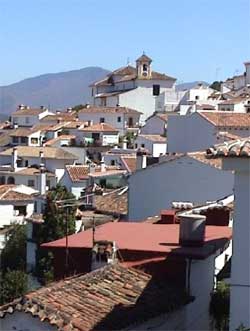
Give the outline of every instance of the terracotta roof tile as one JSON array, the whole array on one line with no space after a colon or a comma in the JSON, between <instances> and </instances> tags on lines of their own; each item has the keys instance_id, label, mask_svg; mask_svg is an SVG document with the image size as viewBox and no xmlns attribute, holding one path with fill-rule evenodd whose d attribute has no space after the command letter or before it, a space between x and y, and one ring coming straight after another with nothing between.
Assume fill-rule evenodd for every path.
<instances>
[{"instance_id":1,"label":"terracotta roof tile","mask_svg":"<svg viewBox=\"0 0 250 331\"><path fill-rule=\"evenodd\" d=\"M124 165L128 172L132 173L132 172L136 171L137 166L137 162L136 155L134 157L122 156L121 159Z\"/></svg>"},{"instance_id":2,"label":"terracotta roof tile","mask_svg":"<svg viewBox=\"0 0 250 331\"><path fill-rule=\"evenodd\" d=\"M82 113L114 113L118 114L129 113L137 113L139 114L140 112L134 109L133 109L126 107L97 107L91 106L87 108L83 108L79 111L80 115Z\"/></svg>"},{"instance_id":3,"label":"terracotta roof tile","mask_svg":"<svg viewBox=\"0 0 250 331\"><path fill-rule=\"evenodd\" d=\"M33 196L29 194L19 192L15 190L19 187L16 185L0 185L0 201L29 201L33 200Z\"/></svg>"},{"instance_id":4,"label":"terracotta roof tile","mask_svg":"<svg viewBox=\"0 0 250 331\"><path fill-rule=\"evenodd\" d=\"M139 138L141 137L147 140L149 140L153 142L160 143L165 143L167 142L167 138L160 135L152 134L153 135L147 134L139 134L138 137Z\"/></svg>"},{"instance_id":5,"label":"terracotta roof tile","mask_svg":"<svg viewBox=\"0 0 250 331\"><path fill-rule=\"evenodd\" d=\"M95 200L94 198L96 210L103 213L115 215L126 215L128 211L128 196L127 191L122 194L121 195L122 190L118 191L117 191L109 193L105 195L95 195Z\"/></svg>"},{"instance_id":6,"label":"terracotta roof tile","mask_svg":"<svg viewBox=\"0 0 250 331\"><path fill-rule=\"evenodd\" d=\"M47 320L51 325L55 325L59 331L76 330L74 331L109 330L120 330L132 324L136 324L157 316L177 309L188 302L188 298L182 288L177 288L172 286L166 282L160 281L156 281L149 275L141 271L131 268L126 268L118 264L110 265L85 275L81 275L66 279L42 288L34 292L28 294L21 299L14 301L7 305L0 307L0 313L2 318L6 314L15 312L16 310L25 312L37 317L42 321Z\"/></svg>"},{"instance_id":7,"label":"terracotta roof tile","mask_svg":"<svg viewBox=\"0 0 250 331\"><path fill-rule=\"evenodd\" d=\"M61 135L57 137L49 140L45 142L44 146L53 146L53 144L61 140L67 140L71 141L75 139L77 137L74 135Z\"/></svg>"},{"instance_id":8,"label":"terracotta roof tile","mask_svg":"<svg viewBox=\"0 0 250 331\"><path fill-rule=\"evenodd\" d=\"M20 109L10 115L13 117L22 116L37 116L44 112L48 110L49 109L33 108L23 108L25 109Z\"/></svg>"},{"instance_id":9,"label":"terracotta roof tile","mask_svg":"<svg viewBox=\"0 0 250 331\"><path fill-rule=\"evenodd\" d=\"M88 176L89 172L89 167L86 165L75 165L73 166L66 166L66 169L72 181L73 182L77 182L82 180L86 180L90 177Z\"/></svg>"},{"instance_id":10,"label":"terracotta roof tile","mask_svg":"<svg viewBox=\"0 0 250 331\"><path fill-rule=\"evenodd\" d=\"M40 151L43 151L44 155L44 158L61 159L63 159L76 160L77 158L78 157L60 148L52 147L42 147L22 146L17 146L16 148L19 157L36 157L34 158L40 157ZM0 153L0 156L11 156L14 148L10 148Z\"/></svg>"},{"instance_id":11,"label":"terracotta roof tile","mask_svg":"<svg viewBox=\"0 0 250 331\"><path fill-rule=\"evenodd\" d=\"M246 139L237 140L229 142L226 142L222 144L216 145L213 147L208 149L207 152L207 156L208 160L213 160L213 158L226 157L236 157L249 158L250 156L250 138L244 138Z\"/></svg>"},{"instance_id":12,"label":"terracotta roof tile","mask_svg":"<svg viewBox=\"0 0 250 331\"><path fill-rule=\"evenodd\" d=\"M242 113L226 112L222 112L216 111L218 112L202 112L198 113L204 118L217 127L235 127L250 128L250 114Z\"/></svg>"},{"instance_id":13,"label":"terracotta roof tile","mask_svg":"<svg viewBox=\"0 0 250 331\"><path fill-rule=\"evenodd\" d=\"M110 125L106 123L98 123L100 124L95 124L87 127L81 128L79 128L79 131L88 132L110 132L114 133L114 132L118 133L118 130Z\"/></svg>"}]
</instances>

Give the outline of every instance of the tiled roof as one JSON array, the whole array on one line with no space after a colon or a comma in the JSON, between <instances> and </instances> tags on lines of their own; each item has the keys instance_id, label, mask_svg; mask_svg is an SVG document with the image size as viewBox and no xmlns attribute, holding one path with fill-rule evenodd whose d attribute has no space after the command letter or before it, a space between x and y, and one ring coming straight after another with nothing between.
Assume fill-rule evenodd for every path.
<instances>
[{"instance_id":1,"label":"tiled roof","mask_svg":"<svg viewBox=\"0 0 250 331\"><path fill-rule=\"evenodd\" d=\"M148 253L153 252L161 256L183 256L198 259L204 259L215 252L219 247L223 249L232 236L232 229L224 226L206 226L204 245L201 247L188 247L180 246L179 239L179 224L153 224L141 222L124 222L111 222L97 227L95 233L95 239L98 241L104 240L115 241L117 246L120 251L124 251L128 250ZM68 236L68 248L87 248L91 249L93 245L92 230L92 229ZM65 238L64 238L51 242L42 244L42 247L51 248L65 248ZM213 240L213 245L210 244Z\"/></svg>"},{"instance_id":2,"label":"tiled roof","mask_svg":"<svg viewBox=\"0 0 250 331\"><path fill-rule=\"evenodd\" d=\"M81 128L79 128L79 131L90 132L107 132L118 133L118 130L110 125L106 123L98 123L100 124L95 124L87 127Z\"/></svg>"},{"instance_id":3,"label":"tiled roof","mask_svg":"<svg viewBox=\"0 0 250 331\"><path fill-rule=\"evenodd\" d=\"M71 141L75 139L77 137L74 135L61 135L57 137L49 140L45 142L44 146L51 146L55 143L61 140L67 140Z\"/></svg>"},{"instance_id":4,"label":"tiled roof","mask_svg":"<svg viewBox=\"0 0 250 331\"><path fill-rule=\"evenodd\" d=\"M35 108L23 108L25 109L20 109L10 115L13 117L22 116L37 116L42 113L46 111L47 111L47 109Z\"/></svg>"},{"instance_id":5,"label":"tiled roof","mask_svg":"<svg viewBox=\"0 0 250 331\"><path fill-rule=\"evenodd\" d=\"M40 152L41 150L44 154L44 158L61 159L76 160L77 158L78 157L60 148L50 147L42 147L22 146L17 146L17 152L19 157L36 157L34 158L40 157ZM0 156L11 156L14 148L10 148L0 153Z\"/></svg>"},{"instance_id":6,"label":"tiled roof","mask_svg":"<svg viewBox=\"0 0 250 331\"><path fill-rule=\"evenodd\" d=\"M76 113L66 113L61 112L60 114L48 115L44 117L40 120L41 122L52 121L59 121L57 122L66 121L71 121L75 119L76 117Z\"/></svg>"},{"instance_id":7,"label":"tiled roof","mask_svg":"<svg viewBox=\"0 0 250 331\"><path fill-rule=\"evenodd\" d=\"M89 167L85 165L74 165L74 166L69 165L65 167L72 181L73 182L77 182L82 180L86 180L90 177L88 176L89 172Z\"/></svg>"},{"instance_id":8,"label":"tiled roof","mask_svg":"<svg viewBox=\"0 0 250 331\"><path fill-rule=\"evenodd\" d=\"M160 135L156 135L144 134L140 134L136 137L140 138L140 137L153 142L160 143L165 143L167 142L167 138Z\"/></svg>"},{"instance_id":9,"label":"tiled roof","mask_svg":"<svg viewBox=\"0 0 250 331\"><path fill-rule=\"evenodd\" d=\"M250 114L229 112L226 113L222 111L222 112L216 111L218 112L200 112L199 115L201 116L217 127L239 127L250 128Z\"/></svg>"},{"instance_id":10,"label":"tiled roof","mask_svg":"<svg viewBox=\"0 0 250 331\"><path fill-rule=\"evenodd\" d=\"M40 175L40 170L36 168L24 168L15 172L15 176L16 175L33 176L35 175L38 176ZM55 174L54 174L50 172L46 172L46 176L49 177L55 177Z\"/></svg>"},{"instance_id":11,"label":"tiled roof","mask_svg":"<svg viewBox=\"0 0 250 331\"><path fill-rule=\"evenodd\" d=\"M198 161L211 166L220 169L222 169L222 160L220 159L208 159L205 152L194 152L192 153L188 153L188 157L189 156L194 159Z\"/></svg>"},{"instance_id":12,"label":"tiled roof","mask_svg":"<svg viewBox=\"0 0 250 331\"><path fill-rule=\"evenodd\" d=\"M135 154L133 157L130 157L126 155L127 156L123 156L122 155L121 160L123 163L128 172L132 173L132 172L136 171L137 165L137 159Z\"/></svg>"},{"instance_id":13,"label":"tiled roof","mask_svg":"<svg viewBox=\"0 0 250 331\"><path fill-rule=\"evenodd\" d=\"M82 113L107 113L122 114L127 113L125 114L130 113L141 114L137 110L125 107L97 107L91 106L87 108L83 108L79 111L80 115Z\"/></svg>"},{"instance_id":14,"label":"tiled roof","mask_svg":"<svg viewBox=\"0 0 250 331\"><path fill-rule=\"evenodd\" d=\"M116 191L107 194L101 195L95 195L95 206L97 211L100 212L107 214L118 215L126 215L128 211L128 198L127 191L122 193L122 190L117 191L115 190Z\"/></svg>"},{"instance_id":15,"label":"tiled roof","mask_svg":"<svg viewBox=\"0 0 250 331\"><path fill-rule=\"evenodd\" d=\"M222 144L216 145L214 147L210 148L207 150L207 154L208 160L210 160L214 158L223 157L236 157L249 158L250 156L250 138L246 138L246 139L237 140L230 142L226 142Z\"/></svg>"},{"instance_id":16,"label":"tiled roof","mask_svg":"<svg viewBox=\"0 0 250 331\"><path fill-rule=\"evenodd\" d=\"M17 185L0 185L0 201L28 201L33 200L33 196L29 194L27 194L17 191Z\"/></svg>"},{"instance_id":17,"label":"tiled roof","mask_svg":"<svg viewBox=\"0 0 250 331\"><path fill-rule=\"evenodd\" d=\"M144 62L144 61L148 62L152 62L152 59L145 54L141 55L136 61L140 62Z\"/></svg>"},{"instance_id":18,"label":"tiled roof","mask_svg":"<svg viewBox=\"0 0 250 331\"><path fill-rule=\"evenodd\" d=\"M126 268L118 264L113 265L108 265L100 269L84 275L80 275L57 282L25 295L22 299L16 300L7 305L0 307L0 316L17 311L22 311L37 317L42 321L46 320L52 325L56 327L58 331L65 331L120 330L132 325L140 323L164 313L164 314L175 310L188 303L188 298L183 289L174 287L169 284L165 281L156 280L151 276L141 271L131 268Z\"/></svg>"}]
</instances>

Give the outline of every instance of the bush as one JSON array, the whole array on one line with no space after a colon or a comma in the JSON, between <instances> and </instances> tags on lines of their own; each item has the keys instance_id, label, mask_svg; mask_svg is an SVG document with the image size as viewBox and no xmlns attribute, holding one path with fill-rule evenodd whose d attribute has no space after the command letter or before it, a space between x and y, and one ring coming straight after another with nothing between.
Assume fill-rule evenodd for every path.
<instances>
[{"instance_id":1,"label":"bush","mask_svg":"<svg viewBox=\"0 0 250 331\"><path fill-rule=\"evenodd\" d=\"M210 315L212 320L213 328L214 330L214 328L219 331L229 330L229 317L230 295L230 290L229 285L224 282L217 282L217 287L213 293L212 293L210 305Z\"/></svg>"},{"instance_id":2,"label":"bush","mask_svg":"<svg viewBox=\"0 0 250 331\"><path fill-rule=\"evenodd\" d=\"M17 298L22 296L27 292L28 288L28 278L26 273L22 271L18 270L8 270L5 274L1 273L0 274L0 305L2 305L12 301Z\"/></svg>"}]
</instances>

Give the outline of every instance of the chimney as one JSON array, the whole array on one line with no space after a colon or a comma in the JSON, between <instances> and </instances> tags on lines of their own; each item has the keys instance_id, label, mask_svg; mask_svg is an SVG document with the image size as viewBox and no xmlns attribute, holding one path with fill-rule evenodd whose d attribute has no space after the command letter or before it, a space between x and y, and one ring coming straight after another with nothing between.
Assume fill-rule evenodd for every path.
<instances>
[{"instance_id":1,"label":"chimney","mask_svg":"<svg viewBox=\"0 0 250 331\"><path fill-rule=\"evenodd\" d=\"M12 166L14 170L15 172L17 168L17 166L18 152L16 147L14 147L12 153Z\"/></svg>"},{"instance_id":2,"label":"chimney","mask_svg":"<svg viewBox=\"0 0 250 331\"><path fill-rule=\"evenodd\" d=\"M86 108L90 108L90 104L88 102L86 105Z\"/></svg>"},{"instance_id":3,"label":"chimney","mask_svg":"<svg viewBox=\"0 0 250 331\"><path fill-rule=\"evenodd\" d=\"M40 193L41 195L45 195L46 193L46 170L44 164L41 163L40 166Z\"/></svg>"},{"instance_id":4,"label":"chimney","mask_svg":"<svg viewBox=\"0 0 250 331\"><path fill-rule=\"evenodd\" d=\"M25 109L25 105L21 104L19 105L18 106L18 110L22 110Z\"/></svg>"},{"instance_id":5,"label":"chimney","mask_svg":"<svg viewBox=\"0 0 250 331\"><path fill-rule=\"evenodd\" d=\"M13 125L14 129L16 129L18 128L18 123L14 123L14 127Z\"/></svg>"},{"instance_id":6,"label":"chimney","mask_svg":"<svg viewBox=\"0 0 250 331\"><path fill-rule=\"evenodd\" d=\"M103 156L102 159L100 163L101 167L101 172L105 172L106 171L106 167Z\"/></svg>"},{"instance_id":7,"label":"chimney","mask_svg":"<svg viewBox=\"0 0 250 331\"><path fill-rule=\"evenodd\" d=\"M179 235L179 243L181 246L194 247L198 247L203 246L205 237L206 216L202 215L184 213L179 215L178 216L180 220Z\"/></svg>"},{"instance_id":8,"label":"chimney","mask_svg":"<svg viewBox=\"0 0 250 331\"><path fill-rule=\"evenodd\" d=\"M160 221L156 222L159 224L173 224L177 223L177 220L175 214L176 216L176 211L172 209L168 210L161 210L161 217Z\"/></svg>"},{"instance_id":9,"label":"chimney","mask_svg":"<svg viewBox=\"0 0 250 331\"><path fill-rule=\"evenodd\" d=\"M41 105L43 106L40 106L40 109L43 110L45 109L45 106Z\"/></svg>"},{"instance_id":10,"label":"chimney","mask_svg":"<svg viewBox=\"0 0 250 331\"><path fill-rule=\"evenodd\" d=\"M39 154L40 160L40 164L43 164L44 153L43 150L40 150Z\"/></svg>"},{"instance_id":11,"label":"chimney","mask_svg":"<svg viewBox=\"0 0 250 331\"><path fill-rule=\"evenodd\" d=\"M147 167L147 155L146 151L142 150L143 149L138 149L136 155L136 170L143 169Z\"/></svg>"},{"instance_id":12,"label":"chimney","mask_svg":"<svg viewBox=\"0 0 250 331\"><path fill-rule=\"evenodd\" d=\"M68 113L71 113L72 111L72 107L68 107L67 110Z\"/></svg>"},{"instance_id":13,"label":"chimney","mask_svg":"<svg viewBox=\"0 0 250 331\"><path fill-rule=\"evenodd\" d=\"M92 162L90 162L89 165L89 172L90 174L95 173L95 164Z\"/></svg>"},{"instance_id":14,"label":"chimney","mask_svg":"<svg viewBox=\"0 0 250 331\"><path fill-rule=\"evenodd\" d=\"M125 149L127 149L127 145L128 141L126 138L124 138L123 143L123 149L127 150Z\"/></svg>"}]
</instances>

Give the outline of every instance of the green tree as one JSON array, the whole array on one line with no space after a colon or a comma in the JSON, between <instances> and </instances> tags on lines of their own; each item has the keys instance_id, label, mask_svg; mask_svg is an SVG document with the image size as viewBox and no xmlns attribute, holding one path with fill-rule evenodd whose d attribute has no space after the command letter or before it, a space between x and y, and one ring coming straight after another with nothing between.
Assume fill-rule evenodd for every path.
<instances>
[{"instance_id":1,"label":"green tree","mask_svg":"<svg viewBox=\"0 0 250 331\"><path fill-rule=\"evenodd\" d=\"M22 296L27 292L28 288L28 281L27 274L24 272L20 270L10 270L12 271L8 271L4 274L0 272L0 305L10 302L17 298Z\"/></svg>"},{"instance_id":2,"label":"green tree","mask_svg":"<svg viewBox=\"0 0 250 331\"><path fill-rule=\"evenodd\" d=\"M212 293L210 305L210 315L212 320L213 328L219 331L229 330L229 316L230 294L230 290L229 285L222 281L217 283L217 285L216 290Z\"/></svg>"},{"instance_id":3,"label":"green tree","mask_svg":"<svg viewBox=\"0 0 250 331\"><path fill-rule=\"evenodd\" d=\"M10 228L6 235L6 243L1 255L1 269L4 274L8 270L18 270L25 271L26 267L26 229L25 225L16 224Z\"/></svg>"},{"instance_id":4,"label":"green tree","mask_svg":"<svg viewBox=\"0 0 250 331\"><path fill-rule=\"evenodd\" d=\"M77 112L82 109L87 107L85 106L87 105L80 104L78 105L74 105L76 106L72 107L72 111L76 111Z\"/></svg>"},{"instance_id":5,"label":"green tree","mask_svg":"<svg viewBox=\"0 0 250 331\"><path fill-rule=\"evenodd\" d=\"M219 91L221 90L221 84L224 82L220 81L214 81L210 86L210 88L214 88L212 89Z\"/></svg>"},{"instance_id":6,"label":"green tree","mask_svg":"<svg viewBox=\"0 0 250 331\"><path fill-rule=\"evenodd\" d=\"M37 234L37 240L38 244L53 241L65 237L66 233L69 235L75 233L75 214L76 208L71 207L66 210L65 208L60 208L56 202L60 200L66 200L71 199L71 202L74 201L75 197L72 193L68 192L66 188L58 185L57 187L48 192L47 196L45 212L44 213L44 223L40 227ZM37 276L42 283L46 283L53 280L53 257L52 253L40 248L37 251Z\"/></svg>"}]
</instances>

